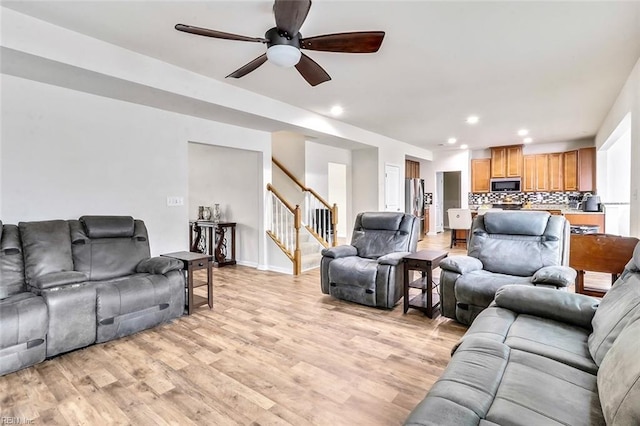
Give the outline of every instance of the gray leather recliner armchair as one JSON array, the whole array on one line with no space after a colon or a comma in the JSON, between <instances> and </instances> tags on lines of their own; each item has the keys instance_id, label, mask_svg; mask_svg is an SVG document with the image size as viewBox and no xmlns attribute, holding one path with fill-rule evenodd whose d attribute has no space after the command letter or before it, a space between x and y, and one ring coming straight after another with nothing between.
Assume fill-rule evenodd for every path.
<instances>
[{"instance_id":1,"label":"gray leather recliner armchair","mask_svg":"<svg viewBox=\"0 0 640 426\"><path fill-rule=\"evenodd\" d=\"M515 284L544 286L559 289L564 289L575 281L576 271L567 266L569 254L569 222L562 216L551 215L547 212L533 211L513 211L511 212L488 212L475 218L472 226L467 256L451 256L440 263L441 272L440 283L443 315L465 324L471 324L477 315L491 303L497 290L504 285Z\"/></svg>"},{"instance_id":2,"label":"gray leather recliner armchair","mask_svg":"<svg viewBox=\"0 0 640 426\"><path fill-rule=\"evenodd\" d=\"M385 308L392 308L403 295L403 267L402 258L416 249L418 239L419 223L416 217L408 214L389 212L366 212L357 215L350 245L344 245L322 250L321 271L321 292L338 298L370 306Z\"/></svg>"}]
</instances>

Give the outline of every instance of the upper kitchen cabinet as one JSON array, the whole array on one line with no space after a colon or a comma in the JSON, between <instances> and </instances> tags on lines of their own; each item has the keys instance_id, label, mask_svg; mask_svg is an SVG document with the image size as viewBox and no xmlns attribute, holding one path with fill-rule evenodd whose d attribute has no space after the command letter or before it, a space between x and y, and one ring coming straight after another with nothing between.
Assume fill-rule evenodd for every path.
<instances>
[{"instance_id":1,"label":"upper kitchen cabinet","mask_svg":"<svg viewBox=\"0 0 640 426\"><path fill-rule=\"evenodd\" d=\"M536 162L535 155L523 155L523 165L522 188L523 192L536 192Z\"/></svg>"},{"instance_id":2,"label":"upper kitchen cabinet","mask_svg":"<svg viewBox=\"0 0 640 426\"><path fill-rule=\"evenodd\" d=\"M544 192L549 191L549 154L538 154L534 156L535 158L535 190Z\"/></svg>"},{"instance_id":3,"label":"upper kitchen cabinet","mask_svg":"<svg viewBox=\"0 0 640 426\"><path fill-rule=\"evenodd\" d=\"M491 159L487 158L485 159L471 159L471 166L472 192L476 193L479 192L490 192L491 164Z\"/></svg>"},{"instance_id":4,"label":"upper kitchen cabinet","mask_svg":"<svg viewBox=\"0 0 640 426\"><path fill-rule=\"evenodd\" d=\"M522 146L517 146L495 147L491 149L491 178L502 178L521 177L522 173L523 163Z\"/></svg>"},{"instance_id":5,"label":"upper kitchen cabinet","mask_svg":"<svg viewBox=\"0 0 640 426\"><path fill-rule=\"evenodd\" d=\"M589 147L567 152L564 153L564 187L565 191L587 191L592 192L596 191L596 151L595 147Z\"/></svg>"},{"instance_id":6,"label":"upper kitchen cabinet","mask_svg":"<svg viewBox=\"0 0 640 426\"><path fill-rule=\"evenodd\" d=\"M420 162L416 161L409 160L405 160L405 178L408 179L416 178L417 179L421 178L420 173Z\"/></svg>"},{"instance_id":7,"label":"upper kitchen cabinet","mask_svg":"<svg viewBox=\"0 0 640 426\"><path fill-rule=\"evenodd\" d=\"M548 165L549 169L548 174L548 190L553 192L554 191L564 191L563 166L563 153L552 153L548 155Z\"/></svg>"}]
</instances>

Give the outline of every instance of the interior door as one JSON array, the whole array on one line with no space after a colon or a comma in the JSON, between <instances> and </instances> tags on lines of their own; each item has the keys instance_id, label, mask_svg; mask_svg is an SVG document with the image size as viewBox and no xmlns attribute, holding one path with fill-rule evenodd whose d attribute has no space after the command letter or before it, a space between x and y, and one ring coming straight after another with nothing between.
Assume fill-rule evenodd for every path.
<instances>
[{"instance_id":1,"label":"interior door","mask_svg":"<svg viewBox=\"0 0 640 426\"><path fill-rule=\"evenodd\" d=\"M400 184L400 167L395 165L387 164L385 166L385 211L391 211L396 212L401 211Z\"/></svg>"}]
</instances>

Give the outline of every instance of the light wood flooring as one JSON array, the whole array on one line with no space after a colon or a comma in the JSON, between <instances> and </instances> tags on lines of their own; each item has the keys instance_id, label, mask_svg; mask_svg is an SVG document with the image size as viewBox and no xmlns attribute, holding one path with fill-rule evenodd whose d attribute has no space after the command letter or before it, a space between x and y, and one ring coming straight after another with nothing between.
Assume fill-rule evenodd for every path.
<instances>
[{"instance_id":1,"label":"light wood flooring","mask_svg":"<svg viewBox=\"0 0 640 426\"><path fill-rule=\"evenodd\" d=\"M449 352L466 328L441 316L433 321L413 309L403 316L401 303L392 310L380 310L337 300L320 293L318 269L296 277L261 271L241 266L214 269L214 309L200 308L192 315L135 335L76 351L0 378L0 418L32 419L34 424L55 424L218 425L236 424L259 425L401 425L411 410L424 396L449 362ZM449 248L447 233L422 240L418 248ZM466 250L453 248L451 254L462 254Z\"/></svg>"}]
</instances>

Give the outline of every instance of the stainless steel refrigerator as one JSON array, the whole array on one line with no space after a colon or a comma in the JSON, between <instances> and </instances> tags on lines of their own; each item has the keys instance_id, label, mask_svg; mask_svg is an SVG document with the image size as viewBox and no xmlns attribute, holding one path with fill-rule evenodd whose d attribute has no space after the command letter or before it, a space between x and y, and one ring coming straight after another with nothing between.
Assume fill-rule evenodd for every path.
<instances>
[{"instance_id":1,"label":"stainless steel refrigerator","mask_svg":"<svg viewBox=\"0 0 640 426\"><path fill-rule=\"evenodd\" d=\"M425 214L425 204L424 200L425 194L425 184L423 179L412 178L412 179L405 179L405 212L418 217L420 225L419 240L423 238L425 226L424 220Z\"/></svg>"}]
</instances>

